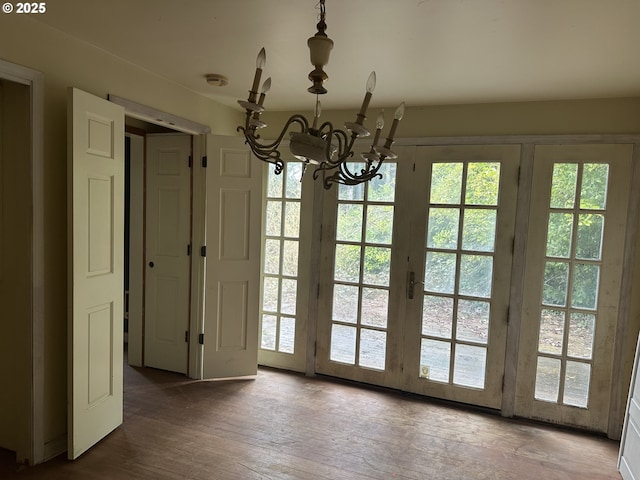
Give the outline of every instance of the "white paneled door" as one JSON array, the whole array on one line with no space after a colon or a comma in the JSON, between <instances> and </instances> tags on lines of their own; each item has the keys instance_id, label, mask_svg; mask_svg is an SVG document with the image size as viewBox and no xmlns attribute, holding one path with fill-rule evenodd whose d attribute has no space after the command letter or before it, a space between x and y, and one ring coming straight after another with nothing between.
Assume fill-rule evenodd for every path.
<instances>
[{"instance_id":1,"label":"white paneled door","mask_svg":"<svg viewBox=\"0 0 640 480\"><path fill-rule=\"evenodd\" d=\"M207 139L206 210L206 226L205 309L203 333L203 378L216 378L256 375L257 371L261 237L262 195L262 177L263 165L254 159L242 139L235 137L222 137L209 135Z\"/></svg>"},{"instance_id":2,"label":"white paneled door","mask_svg":"<svg viewBox=\"0 0 640 480\"><path fill-rule=\"evenodd\" d=\"M122 423L123 413L123 310L124 166L124 108L76 89L69 89L68 100L68 214L69 308L68 341L69 368L68 379L68 458L75 459Z\"/></svg>"},{"instance_id":3,"label":"white paneled door","mask_svg":"<svg viewBox=\"0 0 640 480\"><path fill-rule=\"evenodd\" d=\"M191 136L182 134L147 135L146 182L146 226L145 337L144 361L147 366L187 374L188 351L191 233L191 171L190 167L191 147Z\"/></svg>"}]
</instances>

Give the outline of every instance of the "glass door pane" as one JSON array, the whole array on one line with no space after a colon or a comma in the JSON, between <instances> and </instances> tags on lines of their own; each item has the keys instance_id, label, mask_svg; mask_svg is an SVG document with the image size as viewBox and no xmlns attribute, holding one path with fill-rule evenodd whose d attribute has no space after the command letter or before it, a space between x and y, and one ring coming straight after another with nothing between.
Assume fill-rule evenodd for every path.
<instances>
[{"instance_id":1,"label":"glass door pane","mask_svg":"<svg viewBox=\"0 0 640 480\"><path fill-rule=\"evenodd\" d=\"M299 270L302 195L302 162L289 161L285 163L284 171L278 176L269 167L264 188L263 211L263 232L262 281L260 320L259 363L269 365L297 369L301 369L299 346L305 339L301 338L297 329L299 315Z\"/></svg>"},{"instance_id":2,"label":"glass door pane","mask_svg":"<svg viewBox=\"0 0 640 480\"><path fill-rule=\"evenodd\" d=\"M416 225L424 226L422 237L413 237L413 247L409 266L421 274L421 281L414 285L407 301L409 318L418 318L408 325L406 334L408 358L405 362L405 379L410 390L434 396L498 408L501 402L500 394L505 352L506 319L511 261L517 182L519 147L423 147L416 163L416 184L422 196L416 201L423 205L417 212Z\"/></svg>"},{"instance_id":3,"label":"glass door pane","mask_svg":"<svg viewBox=\"0 0 640 480\"><path fill-rule=\"evenodd\" d=\"M536 375L535 399L587 408L589 397L589 387L593 357L593 340L597 317L598 280L602 262L602 243L609 175L608 164L594 163L554 163L553 170L546 247Z\"/></svg>"},{"instance_id":4,"label":"glass door pane","mask_svg":"<svg viewBox=\"0 0 640 480\"><path fill-rule=\"evenodd\" d=\"M398 281L393 281L399 250L394 250L398 235L397 228L403 228L398 224L397 197L397 163L386 161L380 169L382 176L368 183L355 186L339 185L327 193L324 208L322 270L316 370L321 373L387 386L398 386L399 380L396 343L399 337L397 307L392 303L393 292L402 288ZM353 163L350 169L361 169L365 164Z\"/></svg>"},{"instance_id":5,"label":"glass door pane","mask_svg":"<svg viewBox=\"0 0 640 480\"><path fill-rule=\"evenodd\" d=\"M424 283L423 321L420 372L421 378L484 389L486 365L486 352L489 328L491 290L500 174L500 163L493 162L432 163L431 188L427 218L426 261ZM434 308L440 304L447 304L440 313ZM437 321L439 327L436 332L432 327ZM434 376L429 375L433 368Z\"/></svg>"},{"instance_id":6,"label":"glass door pane","mask_svg":"<svg viewBox=\"0 0 640 480\"><path fill-rule=\"evenodd\" d=\"M388 163L382 166L383 178L358 187L339 185L338 195L333 284L332 321L329 360L349 365L384 371L386 363L388 315L389 282L391 267L391 246L393 231L395 188L395 163ZM365 164L352 166L361 169Z\"/></svg>"},{"instance_id":7,"label":"glass door pane","mask_svg":"<svg viewBox=\"0 0 640 480\"><path fill-rule=\"evenodd\" d=\"M591 146L540 146L536 148L528 253L525 280L527 287L521 331L516 410L518 415L547 419L603 431L607 430L613 338L620 283L624 230L619 228L626 219L630 154L625 160L624 146L595 145Z\"/></svg>"}]
</instances>

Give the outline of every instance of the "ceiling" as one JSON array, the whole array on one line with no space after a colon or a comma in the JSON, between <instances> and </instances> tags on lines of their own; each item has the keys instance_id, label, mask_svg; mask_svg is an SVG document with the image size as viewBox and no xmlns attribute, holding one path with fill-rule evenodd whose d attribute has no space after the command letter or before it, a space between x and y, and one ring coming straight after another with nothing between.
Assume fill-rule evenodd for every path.
<instances>
[{"instance_id":1,"label":"ceiling","mask_svg":"<svg viewBox=\"0 0 640 480\"><path fill-rule=\"evenodd\" d=\"M408 106L640 96L640 0L326 0L328 35L336 42L327 68L329 93L322 98L323 109L358 108L364 95L367 78L372 69L377 72L377 85L371 105L392 107L404 100ZM311 69L306 39L314 34L319 12L315 0L56 0L47 5L47 14L37 16L37 20L81 39L210 98L235 106L237 99L245 99L252 82L257 53L263 45L268 53L264 77L271 76L274 83L265 103L268 110L312 109L313 97L305 90L310 84L307 76ZM230 83L224 88L208 86L203 77L209 72L227 75Z\"/></svg>"}]
</instances>

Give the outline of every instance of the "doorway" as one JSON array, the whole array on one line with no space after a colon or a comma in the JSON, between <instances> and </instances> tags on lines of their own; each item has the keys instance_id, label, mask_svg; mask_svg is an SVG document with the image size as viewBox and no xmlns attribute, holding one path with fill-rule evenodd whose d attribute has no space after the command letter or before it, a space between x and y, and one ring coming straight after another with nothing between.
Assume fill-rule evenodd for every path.
<instances>
[{"instance_id":1,"label":"doorway","mask_svg":"<svg viewBox=\"0 0 640 480\"><path fill-rule=\"evenodd\" d=\"M127 168L125 194L126 209L125 223L125 338L127 342L129 365L151 367L188 374L188 358L191 233L191 188L192 182L190 165L192 136L127 117L127 134L125 162Z\"/></svg>"},{"instance_id":2,"label":"doorway","mask_svg":"<svg viewBox=\"0 0 640 480\"><path fill-rule=\"evenodd\" d=\"M31 186L32 176L30 130L31 86L5 79L0 76L0 304L3 310L0 338L0 376L7 394L0 395L0 447L16 452L17 462L26 462L31 456L31 397L32 393L31 324L31 296L32 234L31 230L32 202Z\"/></svg>"}]
</instances>

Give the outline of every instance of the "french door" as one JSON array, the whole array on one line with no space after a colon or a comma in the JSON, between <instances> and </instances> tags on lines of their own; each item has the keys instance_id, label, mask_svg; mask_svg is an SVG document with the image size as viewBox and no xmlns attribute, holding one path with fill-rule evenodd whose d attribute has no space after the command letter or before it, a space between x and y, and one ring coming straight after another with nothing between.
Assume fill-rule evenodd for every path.
<instances>
[{"instance_id":1,"label":"french door","mask_svg":"<svg viewBox=\"0 0 640 480\"><path fill-rule=\"evenodd\" d=\"M262 286L260 308L260 338L258 360L260 364L297 371L305 371L307 331L306 327L307 317L305 306L309 305L309 280L310 250L309 242L301 242L302 233L309 235L312 218L302 215L302 204L308 205L312 199L311 189L306 187L309 181L313 181L309 174L305 177L302 162L290 161L285 163L283 173L275 174L273 168L268 169L264 181L262 266L261 277Z\"/></svg>"},{"instance_id":2,"label":"french door","mask_svg":"<svg viewBox=\"0 0 640 480\"><path fill-rule=\"evenodd\" d=\"M436 397L494 408L501 406L513 241L520 146L500 146L423 147L418 150L412 201L414 213L408 269L408 291L406 308L404 385L407 390Z\"/></svg>"},{"instance_id":3,"label":"french door","mask_svg":"<svg viewBox=\"0 0 640 480\"><path fill-rule=\"evenodd\" d=\"M397 180L409 164L415 153L413 148L403 148L398 153L404 162L385 162L380 171L382 177L357 186L338 186L325 194L322 240L319 316L316 355L316 372L394 388L401 388L404 317L401 313L404 307L404 296L402 289L405 266L402 261L407 254L403 244L401 225L406 225L410 208L402 208ZM355 171L365 166L354 164L350 170Z\"/></svg>"},{"instance_id":4,"label":"french door","mask_svg":"<svg viewBox=\"0 0 640 480\"><path fill-rule=\"evenodd\" d=\"M526 287L521 326L516 392L516 414L606 432L613 372L612 363L619 307L627 211L631 172L632 145L536 146L525 280Z\"/></svg>"},{"instance_id":5,"label":"french door","mask_svg":"<svg viewBox=\"0 0 640 480\"><path fill-rule=\"evenodd\" d=\"M325 272L321 286L320 318L331 320L319 322L317 368L319 372L459 401L497 408L500 404L505 345L515 208L519 154L519 146L405 148L400 154L398 162L386 164L383 178L366 185L339 188L333 209L326 205L323 235L335 240L335 249L327 247L323 257Z\"/></svg>"},{"instance_id":6,"label":"french door","mask_svg":"<svg viewBox=\"0 0 640 480\"><path fill-rule=\"evenodd\" d=\"M356 187L341 186L325 196L318 315L316 372L499 410L508 395L517 415L607 432L614 341L616 330L629 190L631 145L538 145L533 150L533 171L524 172L532 186L528 224L526 251L519 253L524 265L513 263L520 168L521 145L399 147L398 160L385 165L382 178ZM512 305L514 285L524 284L523 301ZM505 386L505 362L517 369L515 379ZM521 329L514 337L518 344L507 347L507 329ZM521 320L509 327L510 317ZM525 272L512 280L512 272Z\"/></svg>"}]
</instances>

